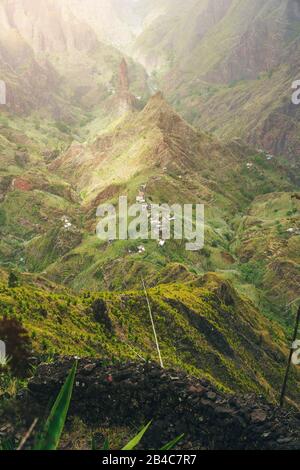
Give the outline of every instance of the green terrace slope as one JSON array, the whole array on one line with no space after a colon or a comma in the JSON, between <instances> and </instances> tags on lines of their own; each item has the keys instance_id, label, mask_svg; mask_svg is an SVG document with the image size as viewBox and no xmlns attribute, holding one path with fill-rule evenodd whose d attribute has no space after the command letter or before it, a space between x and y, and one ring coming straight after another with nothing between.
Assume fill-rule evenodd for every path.
<instances>
[{"instance_id":1,"label":"green terrace slope","mask_svg":"<svg viewBox=\"0 0 300 470\"><path fill-rule=\"evenodd\" d=\"M26 270L24 263L24 250L26 243L35 237L40 237L44 232L57 231L64 226L70 234L74 231L66 220L80 220L79 205L79 198L69 183L48 171L48 162L59 154L62 148L69 145L72 138L70 134L65 128L61 129L57 122L45 121L41 123L38 117L30 119L23 119L6 115L2 115L0 119L0 229L1 236L0 245L0 260L6 265L16 265ZM52 259L48 249L48 254L44 263ZM54 243L50 251L55 252L56 248ZM75 246L69 239L69 246ZM76 239L80 230L77 230Z\"/></svg>"},{"instance_id":2,"label":"green terrace slope","mask_svg":"<svg viewBox=\"0 0 300 470\"><path fill-rule=\"evenodd\" d=\"M273 193L257 197L251 205L246 215L242 218L236 234L236 240L233 244L234 249L242 264L242 270L248 280L269 292L269 296L276 303L279 299L279 292L286 305L300 296L300 193L287 193Z\"/></svg>"},{"instance_id":3,"label":"green terrace slope","mask_svg":"<svg viewBox=\"0 0 300 470\"><path fill-rule=\"evenodd\" d=\"M286 361L286 339L282 329L277 324L264 318L249 301L238 296L230 284L218 276L212 274L184 283L163 285L149 290L149 296L162 354L166 367L174 366L183 369L196 376L206 378L223 390L263 393L273 400L278 396ZM8 288L4 277L0 287L1 316L16 317L21 320L30 335L35 353L50 357L54 354L101 357L104 361L142 358L156 360L156 350L145 295L142 291L92 293L88 291L79 296L41 280L23 276L20 287ZM290 397L296 397L299 392L299 377L293 369L289 390Z\"/></svg>"}]
</instances>

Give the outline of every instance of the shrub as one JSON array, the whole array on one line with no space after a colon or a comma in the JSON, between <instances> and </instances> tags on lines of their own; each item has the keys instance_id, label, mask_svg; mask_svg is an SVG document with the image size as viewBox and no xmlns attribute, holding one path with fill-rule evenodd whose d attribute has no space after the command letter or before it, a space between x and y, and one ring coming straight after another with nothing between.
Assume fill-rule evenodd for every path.
<instances>
[{"instance_id":1,"label":"shrub","mask_svg":"<svg viewBox=\"0 0 300 470\"><path fill-rule=\"evenodd\" d=\"M208 248L204 247L201 252L204 257L206 258L210 258L211 256L211 252Z\"/></svg>"},{"instance_id":2,"label":"shrub","mask_svg":"<svg viewBox=\"0 0 300 470\"><path fill-rule=\"evenodd\" d=\"M18 286L19 284L19 279L16 273L12 272L10 272L8 282L8 287L10 288L14 288Z\"/></svg>"},{"instance_id":3,"label":"shrub","mask_svg":"<svg viewBox=\"0 0 300 470\"><path fill-rule=\"evenodd\" d=\"M261 283L262 284L265 272L264 266L260 262L256 261L251 261L249 262L240 266L240 270L245 281L260 287Z\"/></svg>"},{"instance_id":4,"label":"shrub","mask_svg":"<svg viewBox=\"0 0 300 470\"><path fill-rule=\"evenodd\" d=\"M113 332L113 326L110 318L108 312L106 304L103 299L96 299L92 305L92 309L95 321L103 325L109 332Z\"/></svg>"}]
</instances>

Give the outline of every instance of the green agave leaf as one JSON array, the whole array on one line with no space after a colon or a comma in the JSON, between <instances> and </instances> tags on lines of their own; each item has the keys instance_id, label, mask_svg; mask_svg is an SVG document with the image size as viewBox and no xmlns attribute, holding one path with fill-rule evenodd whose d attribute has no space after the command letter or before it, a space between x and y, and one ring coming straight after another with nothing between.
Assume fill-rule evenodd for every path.
<instances>
[{"instance_id":1,"label":"green agave leaf","mask_svg":"<svg viewBox=\"0 0 300 470\"><path fill-rule=\"evenodd\" d=\"M162 447L160 450L164 451L165 450L172 450L176 445L184 436L184 434L182 434L171 441Z\"/></svg>"},{"instance_id":2,"label":"green agave leaf","mask_svg":"<svg viewBox=\"0 0 300 470\"><path fill-rule=\"evenodd\" d=\"M135 448L139 443L146 432L150 426L152 422L153 421L150 421L132 440L121 450L131 450Z\"/></svg>"},{"instance_id":3,"label":"green agave leaf","mask_svg":"<svg viewBox=\"0 0 300 470\"><path fill-rule=\"evenodd\" d=\"M58 446L59 442L65 423L71 399L77 367L77 360L71 370L55 402L41 434L36 445L34 446L34 450L56 450Z\"/></svg>"},{"instance_id":4,"label":"green agave leaf","mask_svg":"<svg viewBox=\"0 0 300 470\"><path fill-rule=\"evenodd\" d=\"M109 441L110 440L106 439L103 445L102 451L103 449L103 451L105 450L109 450L110 448Z\"/></svg>"}]
</instances>

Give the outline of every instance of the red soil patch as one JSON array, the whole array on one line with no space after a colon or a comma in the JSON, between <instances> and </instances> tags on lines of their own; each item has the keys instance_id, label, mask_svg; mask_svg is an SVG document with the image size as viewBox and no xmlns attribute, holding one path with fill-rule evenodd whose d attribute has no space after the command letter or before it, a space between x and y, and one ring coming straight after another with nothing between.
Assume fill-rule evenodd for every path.
<instances>
[{"instance_id":1,"label":"red soil patch","mask_svg":"<svg viewBox=\"0 0 300 470\"><path fill-rule=\"evenodd\" d=\"M30 191L33 189L32 184L26 180L22 178L17 178L13 180L12 185L13 189L15 190L26 191L24 192Z\"/></svg>"}]
</instances>

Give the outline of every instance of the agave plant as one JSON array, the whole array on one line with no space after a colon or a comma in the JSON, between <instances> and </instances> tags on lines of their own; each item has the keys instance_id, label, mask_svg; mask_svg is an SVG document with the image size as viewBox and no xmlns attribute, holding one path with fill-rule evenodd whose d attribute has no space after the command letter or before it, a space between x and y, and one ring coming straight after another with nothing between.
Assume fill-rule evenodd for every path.
<instances>
[{"instance_id":1,"label":"agave plant","mask_svg":"<svg viewBox=\"0 0 300 470\"><path fill-rule=\"evenodd\" d=\"M122 448L122 450L132 450L136 448L140 442L144 435L152 424L151 420L139 433ZM170 450L174 448L178 442L182 439L184 435L182 434L162 447L160 450ZM109 445L105 448L109 450Z\"/></svg>"},{"instance_id":2,"label":"agave plant","mask_svg":"<svg viewBox=\"0 0 300 470\"><path fill-rule=\"evenodd\" d=\"M40 432L34 445L33 450L57 450L63 430L71 401L77 368L77 360L68 375L68 376L57 397L55 402L41 432ZM152 423L151 420L147 425L142 428L140 432L125 445L122 450L126 451L135 449L139 444ZM160 450L170 450L175 447L178 442L182 439L184 435L181 435L176 438L162 447ZM0 450L12 450L13 444L10 442L5 442L0 445ZM103 450L110 450L109 440L106 440L102 449ZM96 450L95 442L92 442L92 450ZM24 444L27 439L23 439Z\"/></svg>"},{"instance_id":3,"label":"agave plant","mask_svg":"<svg viewBox=\"0 0 300 470\"><path fill-rule=\"evenodd\" d=\"M36 445L34 446L34 450L56 450L58 446L64 427L71 400L77 368L77 360L71 370L54 404L43 430L38 438Z\"/></svg>"}]
</instances>

